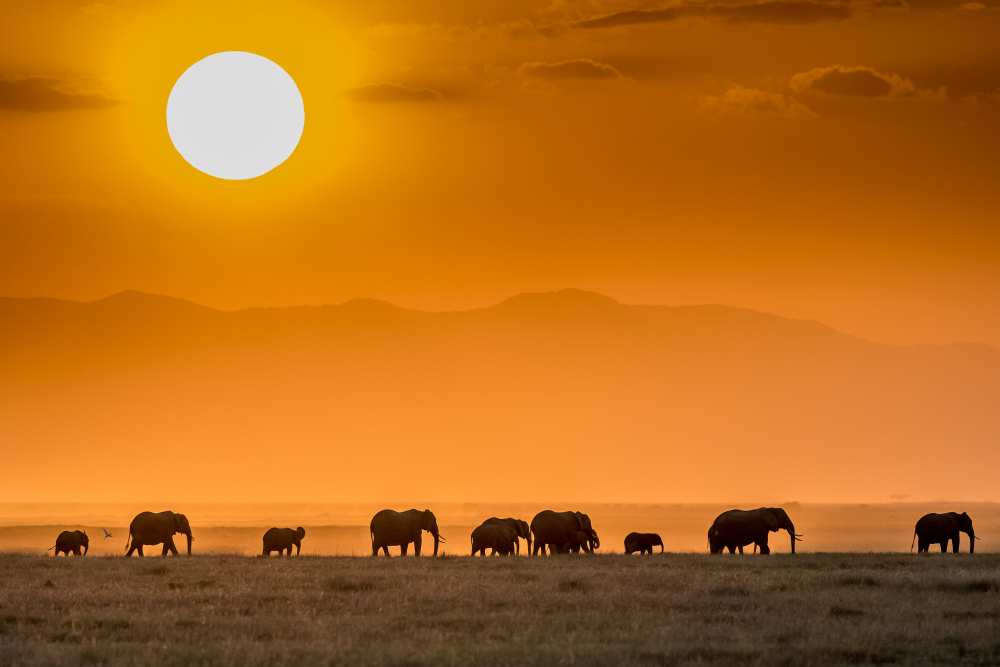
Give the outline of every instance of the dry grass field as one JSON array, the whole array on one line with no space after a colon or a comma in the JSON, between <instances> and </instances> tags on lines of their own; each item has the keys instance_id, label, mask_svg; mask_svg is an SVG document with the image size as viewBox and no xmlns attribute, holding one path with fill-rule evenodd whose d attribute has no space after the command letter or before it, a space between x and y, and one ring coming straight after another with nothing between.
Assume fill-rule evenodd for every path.
<instances>
[{"instance_id":1,"label":"dry grass field","mask_svg":"<svg viewBox=\"0 0 1000 667\"><path fill-rule=\"evenodd\" d=\"M644 558L613 555L543 559L397 559L314 557L269 560L232 556L131 560L116 558L57 559L24 555L0 555L0 663L21 665L83 664L274 665L371 664L381 665L482 664L832 664L939 663L998 664L1000 654L1000 555L810 555L733 558L669 554Z\"/></svg>"}]
</instances>

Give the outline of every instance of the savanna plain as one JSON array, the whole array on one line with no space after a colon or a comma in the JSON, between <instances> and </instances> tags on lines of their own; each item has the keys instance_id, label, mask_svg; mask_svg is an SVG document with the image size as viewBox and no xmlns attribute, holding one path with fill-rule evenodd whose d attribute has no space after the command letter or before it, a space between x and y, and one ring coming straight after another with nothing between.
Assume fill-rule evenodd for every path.
<instances>
[{"instance_id":1,"label":"savanna plain","mask_svg":"<svg viewBox=\"0 0 1000 667\"><path fill-rule=\"evenodd\" d=\"M933 663L996 664L1000 659L1000 554L809 554L735 557L671 553L649 557L614 555L502 558L461 557L390 559L307 556L266 560L242 556L204 555L174 559L102 557L56 559L24 554L0 555L0 663L15 665L72 664L284 665L343 664L409 665L430 664L842 664Z\"/></svg>"}]
</instances>

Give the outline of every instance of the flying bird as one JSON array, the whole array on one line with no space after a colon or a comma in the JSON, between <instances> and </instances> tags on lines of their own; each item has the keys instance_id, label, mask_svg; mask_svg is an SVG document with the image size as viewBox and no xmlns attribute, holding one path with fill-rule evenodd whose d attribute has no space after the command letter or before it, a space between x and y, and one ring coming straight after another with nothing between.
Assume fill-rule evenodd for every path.
<instances>
[{"instance_id":1,"label":"flying bird","mask_svg":"<svg viewBox=\"0 0 1000 667\"><path fill-rule=\"evenodd\" d=\"M104 539L107 540L111 538L112 537L112 533L107 529L106 528L102 528L104 535Z\"/></svg>"}]
</instances>

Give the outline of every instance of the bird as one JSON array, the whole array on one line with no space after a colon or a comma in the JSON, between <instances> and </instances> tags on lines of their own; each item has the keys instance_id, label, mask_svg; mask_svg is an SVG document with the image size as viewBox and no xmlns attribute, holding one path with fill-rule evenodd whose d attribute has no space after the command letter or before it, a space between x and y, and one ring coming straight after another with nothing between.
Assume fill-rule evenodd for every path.
<instances>
[{"instance_id":1,"label":"bird","mask_svg":"<svg viewBox=\"0 0 1000 667\"><path fill-rule=\"evenodd\" d=\"M112 537L112 533L107 529L106 528L102 528L104 535L104 539L107 540L111 538Z\"/></svg>"}]
</instances>

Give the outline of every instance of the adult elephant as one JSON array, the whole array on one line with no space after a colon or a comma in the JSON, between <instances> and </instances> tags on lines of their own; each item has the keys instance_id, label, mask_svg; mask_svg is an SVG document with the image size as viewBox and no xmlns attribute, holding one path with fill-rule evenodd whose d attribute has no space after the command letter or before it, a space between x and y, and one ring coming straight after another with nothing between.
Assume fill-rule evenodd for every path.
<instances>
[{"instance_id":1,"label":"adult elephant","mask_svg":"<svg viewBox=\"0 0 1000 667\"><path fill-rule=\"evenodd\" d=\"M530 529L533 540L532 556L536 556L547 548L550 553L563 553L582 548L589 553L599 546L599 538L593 527L589 516L585 513L573 511L556 512L548 509L540 512L531 520Z\"/></svg>"},{"instance_id":2,"label":"adult elephant","mask_svg":"<svg viewBox=\"0 0 1000 667\"><path fill-rule=\"evenodd\" d=\"M662 554L664 551L664 545L662 539L658 533L647 533L631 532L624 538L624 549L626 554L632 554L637 552L641 555L647 554L652 555L654 546L660 546Z\"/></svg>"},{"instance_id":3,"label":"adult elephant","mask_svg":"<svg viewBox=\"0 0 1000 667\"><path fill-rule=\"evenodd\" d=\"M517 533L511 525L504 523L491 523L485 522L471 532L471 555L475 556L478 552L481 556L486 556L486 550L490 549L492 555L511 555L515 553L518 537Z\"/></svg>"},{"instance_id":4,"label":"adult elephant","mask_svg":"<svg viewBox=\"0 0 1000 667\"><path fill-rule=\"evenodd\" d=\"M527 544L527 550L530 554L532 542L529 524L523 520L512 518L503 518L491 517L485 521L480 525L490 525L495 524L506 525L513 529L516 535L519 539L515 541L515 553L519 556L519 549L520 539L524 539Z\"/></svg>"},{"instance_id":5,"label":"adult elephant","mask_svg":"<svg viewBox=\"0 0 1000 667\"><path fill-rule=\"evenodd\" d=\"M280 555L286 552L289 557L291 555L293 545L296 550L296 556L300 555L301 545L301 541L305 535L305 530L301 527L294 529L272 527L265 532L262 539L263 544L262 557L269 557L272 551L276 551Z\"/></svg>"},{"instance_id":6,"label":"adult elephant","mask_svg":"<svg viewBox=\"0 0 1000 667\"><path fill-rule=\"evenodd\" d=\"M920 518L916 523L911 548L913 550L913 541L917 541L919 553L927 552L932 544L939 544L942 553L947 552L948 542L952 543L953 553L958 553L960 533L965 532L969 537L969 553L973 554L976 538L971 519L967 513L947 512L949 513L929 513Z\"/></svg>"},{"instance_id":7,"label":"adult elephant","mask_svg":"<svg viewBox=\"0 0 1000 667\"><path fill-rule=\"evenodd\" d=\"M791 553L795 554L795 542L801 540L801 536L796 533L793 523L783 508L759 508L752 510L741 510L735 509L724 512L717 517L708 531L709 548L712 554L718 554L727 548L731 554L738 550L742 556L744 546L752 544L759 547L762 555L769 555L768 533L785 530L789 533Z\"/></svg>"},{"instance_id":8,"label":"adult elephant","mask_svg":"<svg viewBox=\"0 0 1000 667\"><path fill-rule=\"evenodd\" d=\"M189 522L185 515L171 511L165 511L157 513L146 511L135 516L129 527L129 536L126 543L126 557L130 557L137 550L139 557L144 556L143 546L162 544L162 557L170 553L176 556L178 552L173 540L173 534L182 534L186 536L187 544L187 555L191 556L191 546L193 538Z\"/></svg>"},{"instance_id":9,"label":"adult elephant","mask_svg":"<svg viewBox=\"0 0 1000 667\"><path fill-rule=\"evenodd\" d=\"M385 509L375 514L370 523L370 531L372 542L372 556L377 556L380 549L389 557L388 546L400 546L402 556L407 556L408 544L413 543L415 556L420 556L422 541L422 531L428 531L434 538L433 556L437 557L439 542L447 542L440 534L435 516L430 509L420 510L412 509L401 512Z\"/></svg>"},{"instance_id":10,"label":"adult elephant","mask_svg":"<svg viewBox=\"0 0 1000 667\"><path fill-rule=\"evenodd\" d=\"M54 555L57 556L64 552L68 557L71 552L75 556L86 556L89 550L89 538L85 531L77 530L72 531L62 531L57 537L53 548L55 551Z\"/></svg>"}]
</instances>

